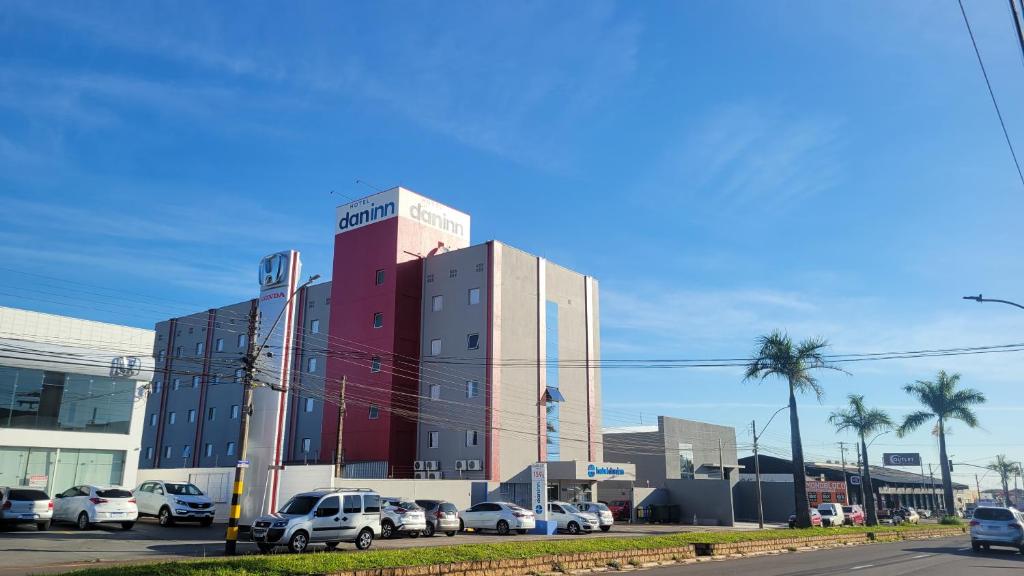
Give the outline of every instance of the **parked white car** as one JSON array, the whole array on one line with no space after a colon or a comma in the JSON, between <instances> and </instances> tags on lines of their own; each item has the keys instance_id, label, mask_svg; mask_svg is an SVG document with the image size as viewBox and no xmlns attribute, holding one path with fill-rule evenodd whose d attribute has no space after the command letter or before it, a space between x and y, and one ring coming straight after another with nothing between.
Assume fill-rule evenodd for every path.
<instances>
[{"instance_id":1,"label":"parked white car","mask_svg":"<svg viewBox=\"0 0 1024 576\"><path fill-rule=\"evenodd\" d=\"M822 503L817 506L817 510L821 516L823 527L842 527L845 522L845 517L842 506L836 503Z\"/></svg>"},{"instance_id":2,"label":"parked white car","mask_svg":"<svg viewBox=\"0 0 1024 576\"><path fill-rule=\"evenodd\" d=\"M184 482L146 481L133 491L140 516L156 516L161 526L170 526L179 521L189 521L198 522L203 526L210 526L213 522L215 510L212 500L193 484Z\"/></svg>"},{"instance_id":3,"label":"parked white car","mask_svg":"<svg viewBox=\"0 0 1024 576\"><path fill-rule=\"evenodd\" d=\"M514 530L520 534L524 534L535 528L535 517L533 513L520 507L516 504L505 502L482 502L460 513L463 529L486 530L495 530L498 534L505 535L509 534Z\"/></svg>"},{"instance_id":4,"label":"parked white car","mask_svg":"<svg viewBox=\"0 0 1024 576\"><path fill-rule=\"evenodd\" d=\"M84 530L95 524L104 523L119 523L124 530L130 530L134 525L138 517L138 510L135 499L130 491L122 487L112 486L80 485L68 489L56 495L54 502L53 520L74 523L78 529Z\"/></svg>"},{"instance_id":5,"label":"parked white car","mask_svg":"<svg viewBox=\"0 0 1024 576\"><path fill-rule=\"evenodd\" d=\"M414 538L419 537L427 528L426 516L424 510L412 500L393 497L383 497L381 512L381 534L383 538L393 538L403 533Z\"/></svg>"},{"instance_id":6,"label":"parked white car","mask_svg":"<svg viewBox=\"0 0 1024 576\"><path fill-rule=\"evenodd\" d=\"M590 513L597 516L599 523L600 530L606 532L610 530L614 524L614 516L610 509L606 504L599 502L582 502L575 505L580 511Z\"/></svg>"},{"instance_id":7,"label":"parked white car","mask_svg":"<svg viewBox=\"0 0 1024 576\"><path fill-rule=\"evenodd\" d=\"M45 531L50 527L53 510L53 503L48 494L41 489L29 487L1 487L0 492L0 524L9 525L24 523L34 523L39 531Z\"/></svg>"},{"instance_id":8,"label":"parked white car","mask_svg":"<svg viewBox=\"0 0 1024 576\"><path fill-rule=\"evenodd\" d=\"M588 533L599 528L599 522L597 516L591 513L582 512L572 504L567 502L553 501L548 504L549 519L557 523L557 529L562 530L574 535L582 531Z\"/></svg>"},{"instance_id":9,"label":"parked white car","mask_svg":"<svg viewBox=\"0 0 1024 576\"><path fill-rule=\"evenodd\" d=\"M318 490L296 494L282 506L278 513L260 516L254 520L251 529L251 538L262 552L268 552L277 546L287 546L292 553L303 553L311 543L324 543L329 551L335 549L340 542L353 542L358 550L367 550L381 529L380 518L381 504L379 495L372 490L339 488Z\"/></svg>"}]
</instances>

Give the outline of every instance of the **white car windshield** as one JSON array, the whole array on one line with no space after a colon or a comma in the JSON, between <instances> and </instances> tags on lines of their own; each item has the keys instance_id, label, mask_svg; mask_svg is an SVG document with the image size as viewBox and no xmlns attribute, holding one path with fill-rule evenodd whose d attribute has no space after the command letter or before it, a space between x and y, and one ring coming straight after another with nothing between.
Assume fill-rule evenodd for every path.
<instances>
[{"instance_id":1,"label":"white car windshield","mask_svg":"<svg viewBox=\"0 0 1024 576\"><path fill-rule=\"evenodd\" d=\"M190 483L164 483L165 486L168 493L175 495L181 495L200 496L204 493L197 487Z\"/></svg>"},{"instance_id":2,"label":"white car windshield","mask_svg":"<svg viewBox=\"0 0 1024 576\"><path fill-rule=\"evenodd\" d=\"M574 514L578 514L580 512L579 509L574 506L570 504L563 504L562 507L566 513Z\"/></svg>"}]
</instances>

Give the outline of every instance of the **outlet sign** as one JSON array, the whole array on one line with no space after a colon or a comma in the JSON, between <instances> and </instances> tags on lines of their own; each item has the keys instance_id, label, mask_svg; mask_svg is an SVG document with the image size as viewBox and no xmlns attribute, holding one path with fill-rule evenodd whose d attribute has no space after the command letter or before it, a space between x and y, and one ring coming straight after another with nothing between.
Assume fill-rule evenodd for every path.
<instances>
[{"instance_id":1,"label":"outlet sign","mask_svg":"<svg viewBox=\"0 0 1024 576\"><path fill-rule=\"evenodd\" d=\"M921 459L919 453L883 453L883 465L886 466L907 467L912 466L917 467L921 466Z\"/></svg>"}]
</instances>

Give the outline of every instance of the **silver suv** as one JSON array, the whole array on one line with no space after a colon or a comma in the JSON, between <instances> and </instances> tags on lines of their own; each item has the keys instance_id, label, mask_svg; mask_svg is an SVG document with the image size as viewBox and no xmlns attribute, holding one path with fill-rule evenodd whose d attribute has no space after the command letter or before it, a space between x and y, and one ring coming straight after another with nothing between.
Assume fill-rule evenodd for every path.
<instances>
[{"instance_id":1,"label":"silver suv","mask_svg":"<svg viewBox=\"0 0 1024 576\"><path fill-rule=\"evenodd\" d=\"M333 550L341 542L353 542L358 550L368 549L380 531L380 496L370 489L339 488L335 489L319 489L294 495L277 513L258 517L251 526L251 538L262 552L268 552L277 546L287 546L292 553L300 553L306 550L311 543L325 543L328 550Z\"/></svg>"},{"instance_id":2,"label":"silver suv","mask_svg":"<svg viewBox=\"0 0 1024 576\"><path fill-rule=\"evenodd\" d=\"M393 538L401 534L405 534L413 538L419 537L427 528L425 512L416 502L406 499L394 497L383 497L382 501L381 522L381 531L382 537L388 539Z\"/></svg>"},{"instance_id":3,"label":"silver suv","mask_svg":"<svg viewBox=\"0 0 1024 576\"><path fill-rule=\"evenodd\" d=\"M993 507L978 507L974 513L973 518L970 522L972 549L977 552L983 548L987 550L992 546L1010 547L1016 548L1024 554L1024 514L1015 508Z\"/></svg>"}]
</instances>

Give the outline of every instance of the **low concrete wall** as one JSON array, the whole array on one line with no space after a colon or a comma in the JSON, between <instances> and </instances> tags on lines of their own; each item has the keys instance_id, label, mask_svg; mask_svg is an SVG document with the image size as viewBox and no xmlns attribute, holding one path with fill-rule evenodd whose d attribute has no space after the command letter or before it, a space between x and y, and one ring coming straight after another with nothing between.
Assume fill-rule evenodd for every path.
<instances>
[{"instance_id":1,"label":"low concrete wall","mask_svg":"<svg viewBox=\"0 0 1024 576\"><path fill-rule=\"evenodd\" d=\"M727 556L737 554L751 554L777 552L805 548L826 548L880 542L891 542L907 540L919 540L960 535L964 533L964 527L951 526L914 530L869 532L850 534L821 535L808 537L783 538L768 540L729 543L695 544L695 551L698 556Z\"/></svg>"},{"instance_id":2,"label":"low concrete wall","mask_svg":"<svg viewBox=\"0 0 1024 576\"><path fill-rule=\"evenodd\" d=\"M472 505L472 485L482 483L478 480L420 480L398 479L357 479L339 478L334 480L334 485L340 487L365 488L373 489L383 496L403 497L414 500L419 499L435 499L446 500L452 503L461 510L468 508ZM498 491L499 483L487 482L488 499L498 500L502 497Z\"/></svg>"}]
</instances>

